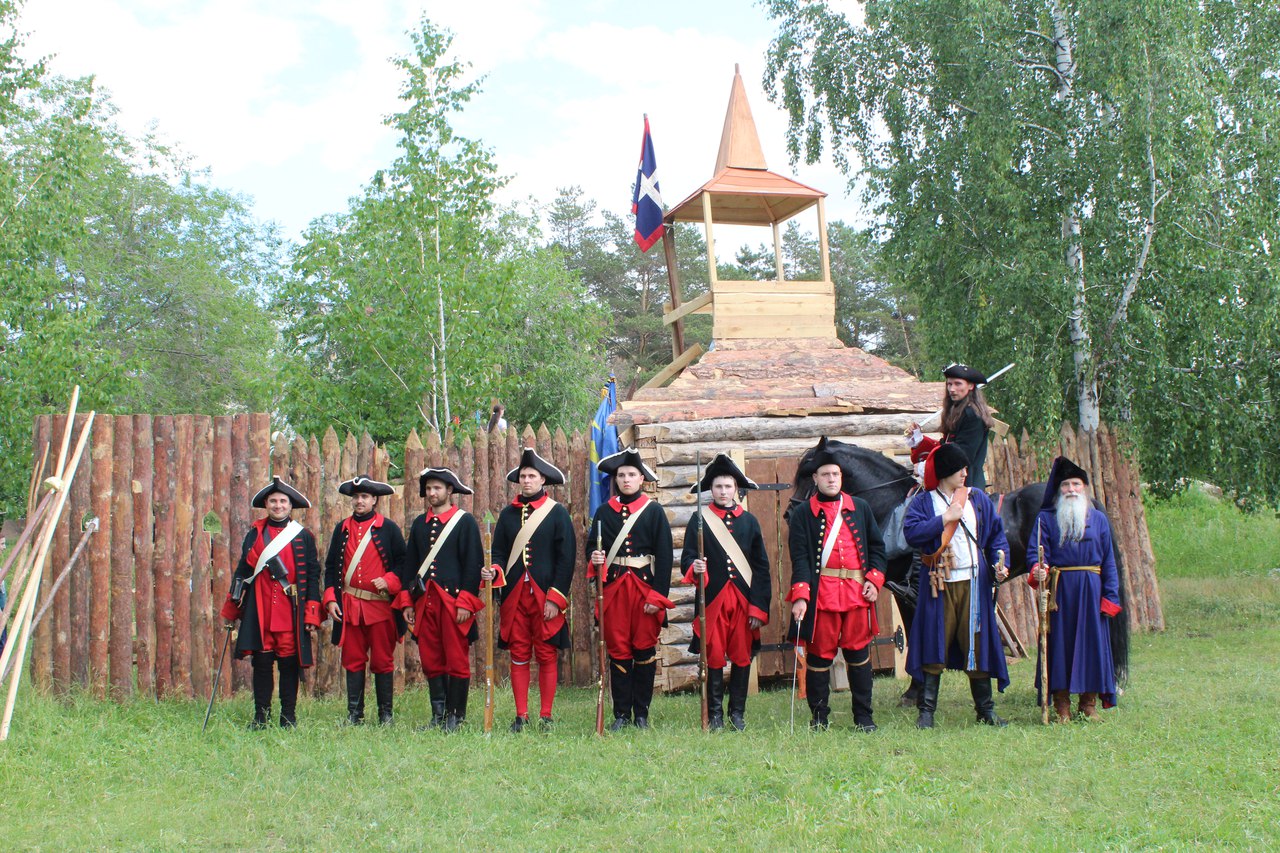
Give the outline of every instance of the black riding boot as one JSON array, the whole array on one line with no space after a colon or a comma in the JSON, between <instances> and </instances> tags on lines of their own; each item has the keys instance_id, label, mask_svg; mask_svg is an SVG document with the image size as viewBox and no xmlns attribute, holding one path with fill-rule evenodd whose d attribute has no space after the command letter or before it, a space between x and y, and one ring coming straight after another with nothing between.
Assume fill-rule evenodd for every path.
<instances>
[{"instance_id":1,"label":"black riding boot","mask_svg":"<svg viewBox=\"0 0 1280 853\"><path fill-rule=\"evenodd\" d=\"M632 660L620 660L610 657L610 686L613 705L614 722L610 726L610 731L619 731L631 724L634 667Z\"/></svg>"},{"instance_id":2,"label":"black riding boot","mask_svg":"<svg viewBox=\"0 0 1280 853\"><path fill-rule=\"evenodd\" d=\"M653 694L656 674L656 648L635 651L632 676L633 691L632 706L634 717L634 725L639 729L649 728L648 718L649 710Z\"/></svg>"},{"instance_id":3,"label":"black riding boot","mask_svg":"<svg viewBox=\"0 0 1280 853\"><path fill-rule=\"evenodd\" d=\"M970 679L970 687L975 709L977 722L986 725L997 727L1004 727L1008 722L995 714L994 703L991 679L987 677Z\"/></svg>"},{"instance_id":4,"label":"black riding boot","mask_svg":"<svg viewBox=\"0 0 1280 853\"><path fill-rule=\"evenodd\" d=\"M432 718L430 722L431 727L443 727L446 720L446 676L440 676L428 678L428 684L432 714Z\"/></svg>"},{"instance_id":5,"label":"black riding boot","mask_svg":"<svg viewBox=\"0 0 1280 853\"><path fill-rule=\"evenodd\" d=\"M728 712L730 725L737 731L745 730L745 706L748 692L750 676L750 666L741 667L734 665L730 671Z\"/></svg>"},{"instance_id":6,"label":"black riding boot","mask_svg":"<svg viewBox=\"0 0 1280 853\"><path fill-rule=\"evenodd\" d=\"M934 727L934 715L936 711L940 684L941 674L932 674L926 672L918 694L917 704L918 716L916 724L917 728L926 729Z\"/></svg>"},{"instance_id":7,"label":"black riding boot","mask_svg":"<svg viewBox=\"0 0 1280 853\"><path fill-rule=\"evenodd\" d=\"M258 730L266 728L269 722L274 684L274 674L273 669L276 658L273 652L260 652L252 655L252 688L254 703L254 717L249 725L250 729Z\"/></svg>"},{"instance_id":8,"label":"black riding boot","mask_svg":"<svg viewBox=\"0 0 1280 853\"><path fill-rule=\"evenodd\" d=\"M299 658L295 656L278 660L279 672L279 690L281 711L279 723L282 728L292 728L296 726L296 703L299 686L300 674Z\"/></svg>"},{"instance_id":9,"label":"black riding boot","mask_svg":"<svg viewBox=\"0 0 1280 853\"><path fill-rule=\"evenodd\" d=\"M445 732L456 732L465 722L470 683L470 679L450 676L446 676L446 686L447 698L446 702L447 714L444 728Z\"/></svg>"},{"instance_id":10,"label":"black riding boot","mask_svg":"<svg viewBox=\"0 0 1280 853\"><path fill-rule=\"evenodd\" d=\"M806 687L807 699L811 713L810 730L825 730L829 727L830 667L832 661L814 658L809 664L806 674Z\"/></svg>"},{"instance_id":11,"label":"black riding boot","mask_svg":"<svg viewBox=\"0 0 1280 853\"><path fill-rule=\"evenodd\" d=\"M707 675L708 726L710 730L719 730L724 728L724 712L723 707L724 685L723 669L708 668Z\"/></svg>"},{"instance_id":12,"label":"black riding boot","mask_svg":"<svg viewBox=\"0 0 1280 853\"><path fill-rule=\"evenodd\" d=\"M869 656L860 664L847 664L847 670L850 689L855 729L867 733L876 731L877 727L873 719L872 693L873 689L873 672Z\"/></svg>"},{"instance_id":13,"label":"black riding boot","mask_svg":"<svg viewBox=\"0 0 1280 853\"><path fill-rule=\"evenodd\" d=\"M352 725L361 725L364 718L364 696L366 681L365 670L356 672L346 671L346 681L348 705L347 724Z\"/></svg>"},{"instance_id":14,"label":"black riding boot","mask_svg":"<svg viewBox=\"0 0 1280 853\"><path fill-rule=\"evenodd\" d=\"M375 691L380 725L391 725L393 721L394 673L374 673Z\"/></svg>"}]
</instances>

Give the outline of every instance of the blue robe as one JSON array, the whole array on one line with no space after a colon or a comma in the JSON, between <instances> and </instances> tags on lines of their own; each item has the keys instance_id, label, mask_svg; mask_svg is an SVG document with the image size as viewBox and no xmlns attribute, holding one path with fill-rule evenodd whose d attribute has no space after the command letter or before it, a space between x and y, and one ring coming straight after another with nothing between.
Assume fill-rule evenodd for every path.
<instances>
[{"instance_id":1,"label":"blue robe","mask_svg":"<svg viewBox=\"0 0 1280 853\"><path fill-rule=\"evenodd\" d=\"M1100 574L1084 571L1060 572L1056 594L1057 610L1050 614L1049 653L1049 680L1051 692L1065 690L1073 694L1099 693L1104 707L1115 706L1115 680L1109 628L1102 613L1103 599L1118 611L1119 580L1115 562L1109 521L1103 513L1091 506L1087 516L1085 534L1080 542L1059 543L1060 534L1055 511L1042 509L1037 518L1038 529L1032 528L1027 551L1027 566L1037 563L1037 541L1044 546L1045 562L1052 566L1100 566ZM1040 668L1037 664L1035 684L1040 691Z\"/></svg>"},{"instance_id":2,"label":"blue robe","mask_svg":"<svg viewBox=\"0 0 1280 853\"><path fill-rule=\"evenodd\" d=\"M972 531L979 545L976 588L978 600L977 646L974 650L976 669L988 673L997 680L999 690L1003 692L1009 683L1006 659L995 616L992 567L998 559L997 551L1004 551L1008 563L1009 547L1000 516L990 498L983 491L971 489L968 497L975 513L977 530ZM913 678L923 681L925 665L942 663L949 669L966 670L967 659L960 647L943 648L944 619L943 598L932 596L928 570L919 572L917 607L910 631L906 668ZM935 514L932 491L925 491L916 495L909 504L904 518L903 531L908 544L928 554L939 550L944 526L941 515ZM967 534L959 526L953 536L963 538Z\"/></svg>"}]
</instances>

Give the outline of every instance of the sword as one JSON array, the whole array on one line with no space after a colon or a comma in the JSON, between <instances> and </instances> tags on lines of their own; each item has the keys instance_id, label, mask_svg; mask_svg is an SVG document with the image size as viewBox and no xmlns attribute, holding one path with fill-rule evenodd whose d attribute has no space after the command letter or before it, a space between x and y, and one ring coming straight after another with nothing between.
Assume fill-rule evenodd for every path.
<instances>
[{"instance_id":1,"label":"sword","mask_svg":"<svg viewBox=\"0 0 1280 853\"><path fill-rule=\"evenodd\" d=\"M214 702L217 694L224 665L227 651L232 635L232 625L229 624L225 626L226 635L219 660L219 664L216 673L211 692L211 695L202 727L202 734L206 731Z\"/></svg>"}]
</instances>

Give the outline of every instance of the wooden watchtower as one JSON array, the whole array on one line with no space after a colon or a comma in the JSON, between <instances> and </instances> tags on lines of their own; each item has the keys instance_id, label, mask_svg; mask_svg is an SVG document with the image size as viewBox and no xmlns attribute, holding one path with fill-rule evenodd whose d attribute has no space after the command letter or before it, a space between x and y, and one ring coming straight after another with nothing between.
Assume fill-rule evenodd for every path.
<instances>
[{"instance_id":1,"label":"wooden watchtower","mask_svg":"<svg viewBox=\"0 0 1280 853\"><path fill-rule=\"evenodd\" d=\"M655 378L658 384L698 356L684 346L682 318L691 313L712 313L715 342L757 339L835 339L835 290L831 278L824 203L825 193L768 169L739 71L736 66L713 177L666 213L664 242L671 295L670 310L664 314L664 323L673 328L673 372ZM769 280L732 281L718 278L715 248L716 225L768 227L772 232L776 277ZM781 224L816 206L820 253L821 280L787 281L781 250ZM707 293L682 303L673 233L675 222L701 222L705 229L710 287Z\"/></svg>"}]
</instances>

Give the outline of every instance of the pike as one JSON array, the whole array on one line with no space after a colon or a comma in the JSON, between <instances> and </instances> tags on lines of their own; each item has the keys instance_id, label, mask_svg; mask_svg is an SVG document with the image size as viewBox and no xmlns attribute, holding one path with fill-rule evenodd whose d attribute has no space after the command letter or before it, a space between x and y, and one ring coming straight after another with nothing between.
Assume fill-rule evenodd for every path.
<instances>
[{"instance_id":1,"label":"pike","mask_svg":"<svg viewBox=\"0 0 1280 853\"><path fill-rule=\"evenodd\" d=\"M704 731L709 730L709 715L708 656L707 652L708 640L706 621L706 573L705 568L697 580L698 622L700 635L699 652L699 677L701 692L701 726ZM703 512L702 499L702 471L700 461L700 452L695 452L696 471L695 475L698 488L696 499L696 510L698 522L698 559L705 561Z\"/></svg>"},{"instance_id":2,"label":"pike","mask_svg":"<svg viewBox=\"0 0 1280 853\"><path fill-rule=\"evenodd\" d=\"M604 629L604 579L608 569L607 565L602 566L596 577L597 628L598 640L599 673L598 692L596 714L596 732L597 736L603 736L604 729L605 678L608 667ZM596 528L596 551L603 551L601 522L597 521Z\"/></svg>"},{"instance_id":3,"label":"pike","mask_svg":"<svg viewBox=\"0 0 1280 853\"><path fill-rule=\"evenodd\" d=\"M494 679L494 633L493 610L493 589L492 582L484 584L484 609L486 616L485 670L486 694L483 721L483 729L486 734L492 731L494 720L495 686ZM487 510L484 517L485 529L484 541L486 566L492 565L492 527L494 520L491 511Z\"/></svg>"},{"instance_id":4,"label":"pike","mask_svg":"<svg viewBox=\"0 0 1280 853\"><path fill-rule=\"evenodd\" d=\"M215 699L217 695L224 666L227 652L232 635L232 625L228 623L225 627L226 634L214 680L212 687L210 699L207 708L202 727L202 734L206 731Z\"/></svg>"},{"instance_id":5,"label":"pike","mask_svg":"<svg viewBox=\"0 0 1280 853\"><path fill-rule=\"evenodd\" d=\"M1050 718L1049 703L1050 692L1049 687L1048 648L1047 642L1049 630L1048 613L1048 579L1047 568L1044 564L1044 550L1041 537L1042 533L1042 526L1037 519L1037 565L1046 572L1045 579L1039 583L1037 590L1037 603L1039 619L1038 634L1038 647L1040 675L1042 724L1049 725Z\"/></svg>"}]
</instances>

